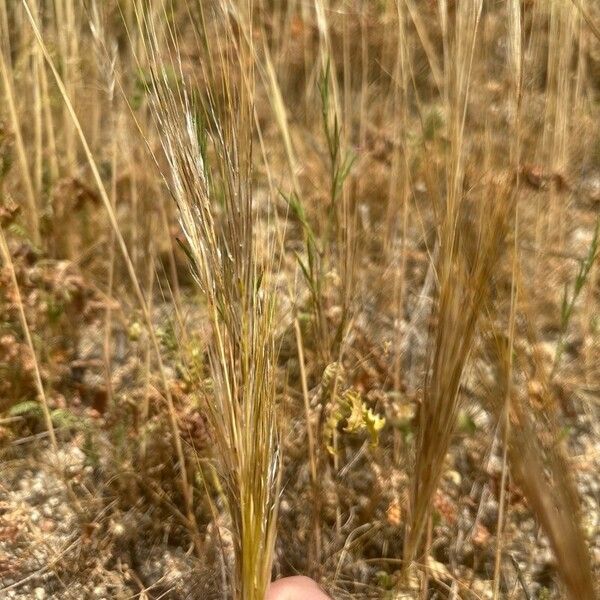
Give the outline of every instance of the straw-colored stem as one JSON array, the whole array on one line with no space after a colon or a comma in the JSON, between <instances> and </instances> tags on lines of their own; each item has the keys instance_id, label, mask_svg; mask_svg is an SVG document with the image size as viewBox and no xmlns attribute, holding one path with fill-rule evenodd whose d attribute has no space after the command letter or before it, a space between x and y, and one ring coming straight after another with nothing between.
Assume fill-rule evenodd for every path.
<instances>
[{"instance_id":1,"label":"straw-colored stem","mask_svg":"<svg viewBox=\"0 0 600 600\"><path fill-rule=\"evenodd\" d=\"M180 471L182 493L189 522L195 525L191 487L188 480L187 470L175 407L166 375L158 341L155 333L151 315L127 248L119 227L114 209L99 172L96 163L66 89L42 38L38 27L33 19L27 0L22 0L37 41L58 86L60 93L83 149L104 206L106 210L136 296L142 312L150 340L155 353L160 376L162 380L173 438ZM193 535L197 551L200 555L203 548L196 528Z\"/></svg>"}]
</instances>

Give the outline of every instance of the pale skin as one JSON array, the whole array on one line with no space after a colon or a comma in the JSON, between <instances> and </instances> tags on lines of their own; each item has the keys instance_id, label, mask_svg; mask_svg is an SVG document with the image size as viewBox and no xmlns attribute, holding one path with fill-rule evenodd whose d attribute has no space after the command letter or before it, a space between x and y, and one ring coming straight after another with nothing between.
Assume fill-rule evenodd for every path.
<instances>
[{"instance_id":1,"label":"pale skin","mask_svg":"<svg viewBox=\"0 0 600 600\"><path fill-rule=\"evenodd\" d=\"M294 576L281 579L271 583L266 594L265 600L331 600L331 598L320 589L316 582L309 578L304 576Z\"/></svg>"}]
</instances>

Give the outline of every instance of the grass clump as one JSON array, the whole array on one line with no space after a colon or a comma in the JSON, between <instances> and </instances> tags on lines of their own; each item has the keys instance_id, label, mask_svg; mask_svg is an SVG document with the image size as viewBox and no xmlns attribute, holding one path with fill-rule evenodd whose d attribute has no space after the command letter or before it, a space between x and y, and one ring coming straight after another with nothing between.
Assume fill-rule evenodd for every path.
<instances>
[{"instance_id":1,"label":"grass clump","mask_svg":"<svg viewBox=\"0 0 600 600\"><path fill-rule=\"evenodd\" d=\"M276 341L274 335L275 298L269 281L274 265L263 261L256 247L256 212L253 205L252 160L254 117L253 47L243 39L237 47L219 54L216 65L223 73L224 86L217 98L210 87L205 97L194 103L181 72L176 86L169 81L160 50L161 42L152 24L146 22L149 30L148 46L153 77L153 113L163 133L161 143L167 159L171 193L176 203L187 252L195 278L205 302L211 329L211 338L207 348L211 387L203 393L231 523L235 553L235 567L231 583L232 596L241 600L263 600L271 576L279 495L280 462L275 404ZM209 59L205 74L210 79L213 66ZM240 8L248 19L252 18L249 6ZM204 20L199 35L205 35ZM211 41L206 39L209 53Z\"/></svg>"}]
</instances>

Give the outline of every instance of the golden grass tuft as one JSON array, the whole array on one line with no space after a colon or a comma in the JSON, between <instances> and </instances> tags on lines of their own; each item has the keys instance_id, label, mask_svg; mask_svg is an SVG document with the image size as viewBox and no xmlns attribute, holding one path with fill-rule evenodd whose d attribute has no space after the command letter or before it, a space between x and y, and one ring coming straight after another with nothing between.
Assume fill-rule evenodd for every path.
<instances>
[{"instance_id":1,"label":"golden grass tuft","mask_svg":"<svg viewBox=\"0 0 600 600\"><path fill-rule=\"evenodd\" d=\"M224 74L218 98L209 87L204 98L193 101L178 63L166 63L160 50L162 42L152 22L145 21L150 66L152 70L153 113L162 132L161 142L167 159L171 193L176 203L192 270L207 306L212 335L209 347L210 388L198 391L204 398L231 521L235 552L235 571L232 575L231 588L234 598L242 600L263 600L271 575L279 498L279 456L275 404L275 382L274 295L269 286L274 264L265 263L256 249L252 181L252 139L254 123L253 47L243 37L234 48L216 48L217 64L213 66L209 54L205 75L210 82L214 67ZM179 72L180 78L175 86L167 77L167 66ZM207 26L201 11L199 36L205 36ZM248 11L244 18L252 20L251 5L239 9ZM208 53L213 50L211 40L206 40Z\"/></svg>"}]
</instances>

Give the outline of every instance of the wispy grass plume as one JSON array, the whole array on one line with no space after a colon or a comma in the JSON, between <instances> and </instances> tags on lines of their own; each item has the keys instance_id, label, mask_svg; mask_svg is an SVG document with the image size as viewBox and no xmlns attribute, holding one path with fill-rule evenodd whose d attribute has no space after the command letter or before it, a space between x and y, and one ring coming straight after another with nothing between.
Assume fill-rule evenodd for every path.
<instances>
[{"instance_id":1,"label":"wispy grass plume","mask_svg":"<svg viewBox=\"0 0 600 600\"><path fill-rule=\"evenodd\" d=\"M177 206L189 257L197 283L205 298L212 332L209 355L212 385L203 391L232 524L235 556L235 569L231 585L234 598L242 600L263 600L271 574L279 489L279 462L275 410L275 391L274 296L269 292L268 275L270 265L261 264L255 242L256 219L253 208L252 179L252 138L254 107L251 42L229 37L208 56L204 74L210 80L218 69L221 82L200 91L201 98L194 102L190 85L185 83L174 34L171 40L176 47L174 61L167 66L159 50L163 47L153 24L146 21L149 59L153 77L153 111L162 133L161 141L167 159L171 191ZM207 26L201 11L199 36ZM166 74L170 71L178 74L175 81Z\"/></svg>"},{"instance_id":2,"label":"wispy grass plume","mask_svg":"<svg viewBox=\"0 0 600 600\"><path fill-rule=\"evenodd\" d=\"M432 337L431 358L424 390L424 397L419 411L415 469L413 479L410 527L405 544L405 558L407 567L416 557L430 513L431 500L438 484L455 425L460 402L459 389L461 378L475 339L477 322L487 299L490 278L502 248L511 204L508 185L503 182L487 184L468 198L464 186L464 135L473 57L482 6L482 2L462 2L457 9L454 39L451 48L450 72L445 73L445 80L450 142L445 159L446 195L440 207L439 254L437 265L437 325Z\"/></svg>"}]
</instances>

